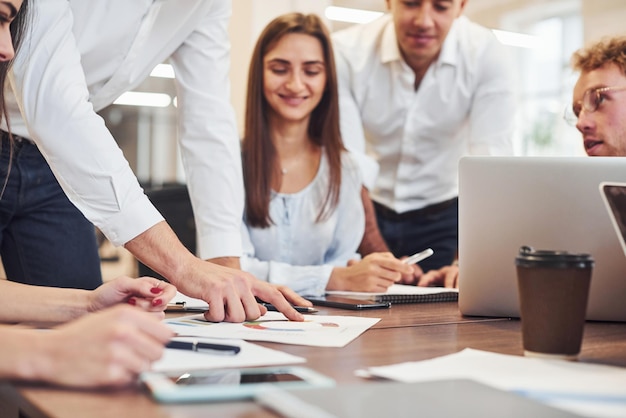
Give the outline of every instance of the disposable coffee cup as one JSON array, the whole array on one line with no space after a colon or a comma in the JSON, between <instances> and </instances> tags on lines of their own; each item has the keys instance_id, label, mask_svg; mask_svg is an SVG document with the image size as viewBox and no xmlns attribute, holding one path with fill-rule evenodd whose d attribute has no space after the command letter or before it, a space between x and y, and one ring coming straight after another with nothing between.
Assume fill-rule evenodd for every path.
<instances>
[{"instance_id":1,"label":"disposable coffee cup","mask_svg":"<svg viewBox=\"0 0 626 418\"><path fill-rule=\"evenodd\" d=\"M517 273L524 355L529 356L575 360L580 352L584 328L590 283L594 262L590 254L577 254L560 251L535 250L530 247L522 246L515 260Z\"/></svg>"}]
</instances>

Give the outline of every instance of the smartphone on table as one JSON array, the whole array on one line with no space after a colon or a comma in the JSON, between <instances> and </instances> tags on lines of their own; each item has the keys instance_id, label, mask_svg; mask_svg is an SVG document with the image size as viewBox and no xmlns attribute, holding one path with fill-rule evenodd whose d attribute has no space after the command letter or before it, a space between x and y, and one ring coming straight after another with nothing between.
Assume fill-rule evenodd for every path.
<instances>
[{"instance_id":1,"label":"smartphone on table","mask_svg":"<svg viewBox=\"0 0 626 418\"><path fill-rule=\"evenodd\" d=\"M305 299L311 301L314 305L332 307L336 308L353 310L374 309L380 309L389 308L392 304L389 302L377 302L372 300L351 298L333 295L328 295L324 296L314 297L305 296Z\"/></svg>"},{"instance_id":2,"label":"smartphone on table","mask_svg":"<svg viewBox=\"0 0 626 418\"><path fill-rule=\"evenodd\" d=\"M175 402L198 402L238 400L252 398L261 391L276 386L287 389L291 389L335 386L334 380L305 367L295 366L281 366L279 367L243 368L231 369L199 370L184 372L145 372L140 375L139 379L141 383L157 401L166 403Z\"/></svg>"}]
</instances>

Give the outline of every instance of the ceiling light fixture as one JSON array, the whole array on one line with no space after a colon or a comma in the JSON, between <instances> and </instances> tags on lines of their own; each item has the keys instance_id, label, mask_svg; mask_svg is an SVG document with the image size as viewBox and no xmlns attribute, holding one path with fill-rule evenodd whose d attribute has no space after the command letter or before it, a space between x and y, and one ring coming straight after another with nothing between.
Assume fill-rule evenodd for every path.
<instances>
[{"instance_id":1,"label":"ceiling light fixture","mask_svg":"<svg viewBox=\"0 0 626 418\"><path fill-rule=\"evenodd\" d=\"M492 31L500 43L504 45L525 48L535 48L539 47L540 39L536 36L513 32L494 29Z\"/></svg>"},{"instance_id":2,"label":"ceiling light fixture","mask_svg":"<svg viewBox=\"0 0 626 418\"><path fill-rule=\"evenodd\" d=\"M166 107L170 105L171 101L171 97L167 94L161 93L139 92L130 91L123 94L114 101L114 104L119 105L141 106L154 107Z\"/></svg>"},{"instance_id":3,"label":"ceiling light fixture","mask_svg":"<svg viewBox=\"0 0 626 418\"><path fill-rule=\"evenodd\" d=\"M331 6L330 6L325 9L325 15L329 20L353 23L368 23L383 15L385 13L366 10Z\"/></svg>"},{"instance_id":4,"label":"ceiling light fixture","mask_svg":"<svg viewBox=\"0 0 626 418\"><path fill-rule=\"evenodd\" d=\"M150 75L151 77L168 78L172 79L176 77L175 76L173 68L170 64L159 64L151 71Z\"/></svg>"}]
</instances>

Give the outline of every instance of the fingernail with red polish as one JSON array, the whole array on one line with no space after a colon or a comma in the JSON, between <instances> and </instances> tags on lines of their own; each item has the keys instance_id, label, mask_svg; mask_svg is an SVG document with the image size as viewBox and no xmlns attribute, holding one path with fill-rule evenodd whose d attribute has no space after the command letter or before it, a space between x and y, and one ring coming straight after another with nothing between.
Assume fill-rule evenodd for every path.
<instances>
[{"instance_id":1,"label":"fingernail with red polish","mask_svg":"<svg viewBox=\"0 0 626 418\"><path fill-rule=\"evenodd\" d=\"M162 304L162 300L160 299L156 299L152 300L152 305L155 306L160 306Z\"/></svg>"},{"instance_id":2,"label":"fingernail with red polish","mask_svg":"<svg viewBox=\"0 0 626 418\"><path fill-rule=\"evenodd\" d=\"M163 290L158 287L154 287L149 291L154 294L158 294L162 292L162 291Z\"/></svg>"},{"instance_id":3,"label":"fingernail with red polish","mask_svg":"<svg viewBox=\"0 0 626 418\"><path fill-rule=\"evenodd\" d=\"M137 302L135 298L131 298L128 300L128 304L132 305L136 305L136 301Z\"/></svg>"}]
</instances>

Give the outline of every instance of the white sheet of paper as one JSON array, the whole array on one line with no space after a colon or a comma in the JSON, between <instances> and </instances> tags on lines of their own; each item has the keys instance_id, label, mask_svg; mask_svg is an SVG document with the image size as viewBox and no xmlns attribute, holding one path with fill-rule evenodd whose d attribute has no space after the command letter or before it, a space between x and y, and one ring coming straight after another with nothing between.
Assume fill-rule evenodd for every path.
<instances>
[{"instance_id":1,"label":"white sheet of paper","mask_svg":"<svg viewBox=\"0 0 626 418\"><path fill-rule=\"evenodd\" d=\"M436 380L465 378L474 380L500 389L514 391L545 403L580 414L597 417L626 417L626 368L557 360L548 360L500 354L471 349L465 349L457 353L428 360L368 368L366 372L371 375L403 382L420 382Z\"/></svg>"},{"instance_id":2,"label":"white sheet of paper","mask_svg":"<svg viewBox=\"0 0 626 418\"><path fill-rule=\"evenodd\" d=\"M208 309L208 303L200 299L190 297L185 295L178 291L175 297L168 303L171 304L184 303L186 308Z\"/></svg>"},{"instance_id":3,"label":"white sheet of paper","mask_svg":"<svg viewBox=\"0 0 626 418\"><path fill-rule=\"evenodd\" d=\"M169 327L181 335L220 338L230 338L254 341L263 341L299 345L326 347L342 347L346 345L380 320L380 318L366 318L347 316L304 315L306 321L302 322L288 321L282 313L276 312L268 312L257 320L240 323L214 323L206 321L202 314L191 315L165 320Z\"/></svg>"},{"instance_id":4,"label":"white sheet of paper","mask_svg":"<svg viewBox=\"0 0 626 418\"><path fill-rule=\"evenodd\" d=\"M177 340L186 341L191 341L196 340L201 342L205 342L234 345L241 347L241 351L235 355L228 355L207 353L176 349L166 349L162 358L153 364L152 370L159 371L189 370L265 366L304 363L306 359L276 350L264 347L241 340L225 339L190 338L177 338Z\"/></svg>"}]
</instances>

